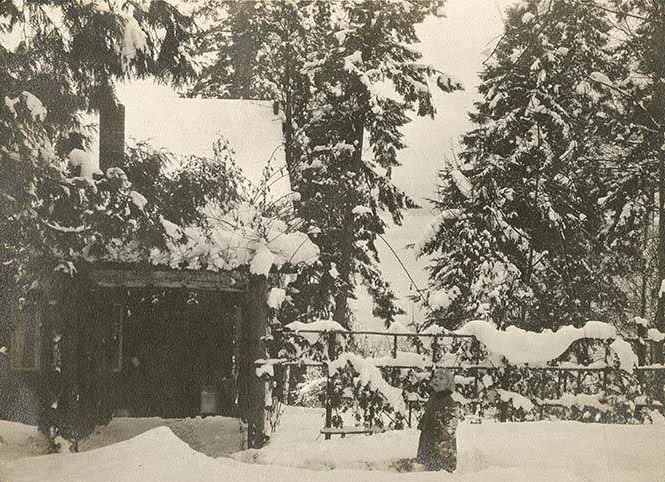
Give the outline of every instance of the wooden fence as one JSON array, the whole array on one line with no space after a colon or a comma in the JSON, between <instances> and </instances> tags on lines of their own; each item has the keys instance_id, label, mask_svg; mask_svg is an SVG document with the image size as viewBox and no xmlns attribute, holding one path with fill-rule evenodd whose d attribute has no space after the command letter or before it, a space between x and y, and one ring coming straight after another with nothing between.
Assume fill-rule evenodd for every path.
<instances>
[{"instance_id":1,"label":"wooden fence","mask_svg":"<svg viewBox=\"0 0 665 482\"><path fill-rule=\"evenodd\" d=\"M352 331L340 330L310 330L304 329L286 333L299 335L316 334L325 341L326 359L321 361L285 360L276 363L282 366L317 367L325 369L326 373L325 410L325 425L321 431L328 440L333 434L362 433L372 433L374 429L342 428L333 427L333 376L328 363L337 359L338 338L343 336L352 338L365 335L386 337L391 340L391 359L396 360L398 356L399 339L403 338L413 340L416 347L420 347L422 338L431 339L430 364L420 365L388 363L376 363L373 365L382 370L431 370L438 367L443 367L454 370L456 374L469 373L474 379L474 392L477 397L479 392L478 385L481 374L498 372L509 378L510 373L525 372L542 374L541 380L554 380L555 385L553 391L559 399L564 393L580 393L584 381L591 377L596 377L596 384L606 392L610 378L626 376L625 370L607 366L502 366L498 367L481 364L481 344L475 336L450 333L396 333L367 330ZM643 386L644 392L650 392L655 400L663 399L663 382L665 378L665 365L647 365L634 368L634 379ZM468 341L472 356L469 362L451 365L440 365L443 343L447 339ZM649 350L647 345L662 345L662 343L629 339L643 364L646 353L663 353L662 347L654 346ZM408 414L406 424L412 427L414 406L422 402L407 401ZM540 390L540 398L544 400L548 384L544 382L532 391ZM557 404L539 405L542 418L543 411ZM647 407L654 408L649 404L637 404L636 410ZM649 374L654 375L655 383L646 383ZM500 420L505 421L505 417L500 416Z\"/></svg>"}]
</instances>

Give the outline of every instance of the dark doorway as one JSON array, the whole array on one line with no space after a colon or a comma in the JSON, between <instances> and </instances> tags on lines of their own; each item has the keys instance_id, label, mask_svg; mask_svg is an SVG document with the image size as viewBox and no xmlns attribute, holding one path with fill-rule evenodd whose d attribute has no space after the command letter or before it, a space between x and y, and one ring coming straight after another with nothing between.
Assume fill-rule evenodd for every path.
<instances>
[{"instance_id":1,"label":"dark doorway","mask_svg":"<svg viewBox=\"0 0 665 482\"><path fill-rule=\"evenodd\" d=\"M126 308L122 331L122 367L116 378L116 414L135 416L156 416L166 418L184 418L201 415L202 391L209 397L214 394L216 401L214 414L234 414L234 392L233 347L233 327L238 308L237 302L231 294L226 297L224 293L144 290L130 290L124 304Z\"/></svg>"}]
</instances>

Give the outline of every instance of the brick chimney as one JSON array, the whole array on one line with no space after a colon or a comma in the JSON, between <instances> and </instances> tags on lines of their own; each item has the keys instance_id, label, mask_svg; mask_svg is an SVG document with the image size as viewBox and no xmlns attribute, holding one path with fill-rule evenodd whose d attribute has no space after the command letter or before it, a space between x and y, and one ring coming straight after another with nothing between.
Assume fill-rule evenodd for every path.
<instances>
[{"instance_id":1,"label":"brick chimney","mask_svg":"<svg viewBox=\"0 0 665 482\"><path fill-rule=\"evenodd\" d=\"M125 145L125 108L123 104L112 102L107 102L100 107L99 140L99 167L102 172L106 172L109 167L117 166L124 155Z\"/></svg>"}]
</instances>

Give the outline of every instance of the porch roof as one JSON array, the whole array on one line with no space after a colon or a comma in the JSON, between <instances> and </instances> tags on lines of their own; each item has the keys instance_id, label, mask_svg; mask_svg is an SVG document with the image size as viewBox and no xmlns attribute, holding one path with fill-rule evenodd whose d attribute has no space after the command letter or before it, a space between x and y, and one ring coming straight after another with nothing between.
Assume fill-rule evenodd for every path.
<instances>
[{"instance_id":1,"label":"porch roof","mask_svg":"<svg viewBox=\"0 0 665 482\"><path fill-rule=\"evenodd\" d=\"M247 285L245 273L236 271L180 270L151 266L90 265L87 277L93 287L102 288L150 288L183 289L230 292L245 292Z\"/></svg>"}]
</instances>

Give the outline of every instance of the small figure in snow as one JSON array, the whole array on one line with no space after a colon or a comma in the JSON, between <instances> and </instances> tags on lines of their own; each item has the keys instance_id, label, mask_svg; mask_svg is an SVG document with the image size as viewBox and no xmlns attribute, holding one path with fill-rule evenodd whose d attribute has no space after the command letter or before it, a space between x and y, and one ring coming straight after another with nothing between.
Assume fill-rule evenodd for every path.
<instances>
[{"instance_id":1,"label":"small figure in snow","mask_svg":"<svg viewBox=\"0 0 665 482\"><path fill-rule=\"evenodd\" d=\"M417 428L421 431L417 455L417 461L426 466L428 470L445 470L453 473L456 467L456 437L457 413L456 403L451 396L455 388L454 371L445 369L436 369L432 375L431 386L433 391L425 407L424 413Z\"/></svg>"}]
</instances>

